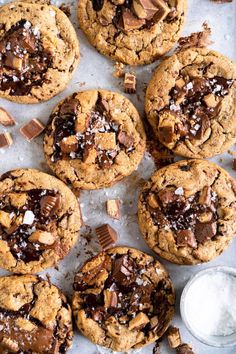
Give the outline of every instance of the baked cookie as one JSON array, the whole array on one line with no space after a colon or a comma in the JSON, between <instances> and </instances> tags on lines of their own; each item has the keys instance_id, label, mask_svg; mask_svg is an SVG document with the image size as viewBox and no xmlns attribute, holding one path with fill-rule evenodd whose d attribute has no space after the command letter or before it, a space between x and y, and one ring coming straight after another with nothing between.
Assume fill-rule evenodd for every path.
<instances>
[{"instance_id":1,"label":"baked cookie","mask_svg":"<svg viewBox=\"0 0 236 354\"><path fill-rule=\"evenodd\" d=\"M120 94L103 90L93 90L76 93L63 101L54 109L49 122L44 141L44 147L47 163L57 176L67 183L71 183L75 189L95 189L107 187L129 175L136 169L142 158L145 150L145 133L143 125L139 115L136 109L130 101Z\"/></svg>"},{"instance_id":2,"label":"baked cookie","mask_svg":"<svg viewBox=\"0 0 236 354\"><path fill-rule=\"evenodd\" d=\"M227 58L218 53L205 48L192 48L184 51L181 51L162 62L155 72L147 88L145 109L149 121L152 126L157 137L164 145L179 155L194 158L203 158L210 157L223 152L236 142L236 67L234 63Z\"/></svg>"},{"instance_id":3,"label":"baked cookie","mask_svg":"<svg viewBox=\"0 0 236 354\"><path fill-rule=\"evenodd\" d=\"M75 292L73 297L72 306L73 313L79 330L93 342L116 351L126 351L136 348L140 348L155 341L162 336L168 327L173 316L175 299L174 290L170 279L166 271L162 265L152 257L135 249L124 247L117 247L101 253L87 262L75 277L74 286Z\"/></svg>"},{"instance_id":4,"label":"baked cookie","mask_svg":"<svg viewBox=\"0 0 236 354\"><path fill-rule=\"evenodd\" d=\"M78 202L76 198L69 188L63 183L54 177L36 170L28 169L20 169L3 174L0 179L0 267L16 273L35 273L41 271L46 268L54 266L60 259L64 258L73 246L76 241L81 224L81 217Z\"/></svg>"},{"instance_id":5,"label":"baked cookie","mask_svg":"<svg viewBox=\"0 0 236 354\"><path fill-rule=\"evenodd\" d=\"M173 263L191 265L210 261L225 250L236 232L236 223L235 219L236 207L236 183L227 172L218 166L206 160L191 160L178 162L158 170L151 178L144 187L140 196L138 214L140 227L143 235L150 248L154 250L157 254Z\"/></svg>"},{"instance_id":6,"label":"baked cookie","mask_svg":"<svg viewBox=\"0 0 236 354\"><path fill-rule=\"evenodd\" d=\"M65 89L75 70L79 61L79 46L76 34L72 25L66 15L56 7L45 4L35 3L26 0L8 4L1 7L0 28L0 96L9 100L21 103L35 103L47 100L58 94Z\"/></svg>"},{"instance_id":7,"label":"baked cookie","mask_svg":"<svg viewBox=\"0 0 236 354\"><path fill-rule=\"evenodd\" d=\"M81 29L83 30L92 45L101 53L115 60L132 65L139 65L151 63L170 50L179 39L181 30L183 26L186 8L186 0L79 0L78 15Z\"/></svg>"},{"instance_id":8,"label":"baked cookie","mask_svg":"<svg viewBox=\"0 0 236 354\"><path fill-rule=\"evenodd\" d=\"M71 309L66 298L57 287L53 285L49 282L32 275L16 276L12 276L0 277L0 352L6 354L10 353L59 354L66 353L71 346L73 335Z\"/></svg>"}]
</instances>

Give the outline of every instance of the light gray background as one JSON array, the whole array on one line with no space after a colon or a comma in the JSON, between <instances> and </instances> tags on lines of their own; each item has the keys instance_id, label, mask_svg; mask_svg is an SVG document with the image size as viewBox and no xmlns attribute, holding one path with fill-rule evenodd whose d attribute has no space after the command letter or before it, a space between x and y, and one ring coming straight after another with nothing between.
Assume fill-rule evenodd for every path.
<instances>
[{"instance_id":1,"label":"light gray background","mask_svg":"<svg viewBox=\"0 0 236 354\"><path fill-rule=\"evenodd\" d=\"M30 143L24 140L18 132L19 127L25 122L33 118L38 118L46 123L51 110L61 99L74 92L82 89L101 88L115 90L123 93L122 82L112 76L113 68L113 63L99 54L91 47L82 33L78 28L78 22L76 18L76 6L75 2L63 0L64 1L52 1L56 6L63 2L71 5L73 23L77 31L81 46L81 61L72 81L66 90L55 98L44 104L32 105L20 105L8 102L0 99L0 104L12 114L18 122L18 126L8 129L13 134L14 144L9 150L0 150L0 174L14 168L25 167L33 167L48 171L44 161L41 137ZM108 222L119 231L119 244L132 246L144 251L151 253L142 238L137 223L137 201L140 185L144 179L148 179L154 170L152 160L146 155L137 171L133 175L109 189L89 192L83 191L80 200L85 223L93 228L102 223ZM236 46L235 42L236 24L236 5L235 0L229 4L217 4L207 0L189 0L189 6L184 34L189 34L194 31L201 29L201 24L206 20L212 28L214 42L211 47L236 60ZM222 255L208 264L194 267L173 265L162 260L169 271L177 292L177 303L174 323L181 328L183 340L192 344L197 354L236 354L236 348L218 349L205 346L191 336L181 321L179 310L179 301L182 290L191 275L205 268L217 265L223 265L236 266L236 241L235 239L229 249ZM71 296L74 271L89 257L88 252L96 253L99 249L95 236L89 245L83 236L68 257L60 263L58 271L54 269L46 272L50 274L53 282L59 286L67 295ZM72 349L68 354L107 354L112 352L95 346L76 332ZM122 210L122 220L113 222L105 213L104 202L110 198L119 198L123 201ZM143 100L143 91L157 63L151 65L132 69L137 73L139 95ZM233 157L226 153L212 160L218 163L236 177L236 173L231 169ZM128 95L143 115L143 103L137 100L137 95ZM152 346L148 346L137 353L152 354ZM164 341L162 347L163 354L175 353L169 349ZM0 0L0 5L8 1ZM6 130L0 126L0 131ZM2 270L1 274L6 274Z\"/></svg>"}]
</instances>

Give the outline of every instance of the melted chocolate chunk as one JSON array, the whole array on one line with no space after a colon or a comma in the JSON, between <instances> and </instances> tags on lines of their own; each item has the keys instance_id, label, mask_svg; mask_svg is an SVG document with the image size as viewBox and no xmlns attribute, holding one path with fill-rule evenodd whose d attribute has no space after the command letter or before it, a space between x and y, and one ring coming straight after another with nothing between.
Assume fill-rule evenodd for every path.
<instances>
[{"instance_id":1,"label":"melted chocolate chunk","mask_svg":"<svg viewBox=\"0 0 236 354\"><path fill-rule=\"evenodd\" d=\"M103 101L100 95L92 112L82 120L80 114L77 119L77 112L79 105L79 101L73 98L64 102L58 112L54 113L51 119L55 123L54 142L54 152L51 158L53 162L55 162L62 158L75 159L79 159L85 162L98 164L101 169L108 168L113 164L115 158L120 150L123 150L129 153L133 151L133 144L134 142L132 137L126 136L126 144L118 139L119 133L119 127L116 123L111 121L107 101ZM103 134L111 135L109 145L107 146L97 142L97 135L102 140ZM68 139L68 143L73 136L73 145L67 145L68 149L63 148L62 143ZM50 134L51 130L46 133ZM104 144L108 144L106 140Z\"/></svg>"},{"instance_id":2,"label":"melted chocolate chunk","mask_svg":"<svg viewBox=\"0 0 236 354\"><path fill-rule=\"evenodd\" d=\"M45 79L45 75L48 69L52 64L52 58L50 53L43 48L40 38L40 34L36 27L35 29L30 22L25 20L22 20L17 23L0 38L0 90L5 91L9 91L9 95L17 95L19 96L28 95L33 87L42 85Z\"/></svg>"},{"instance_id":3,"label":"melted chocolate chunk","mask_svg":"<svg viewBox=\"0 0 236 354\"><path fill-rule=\"evenodd\" d=\"M188 83L181 77L178 81L183 81L183 85L176 85L170 92L170 104L164 110L169 110L173 113L184 117L182 120L183 127L176 127L177 132L179 132L182 139L189 136L192 139L201 139L206 130L210 125L210 120L214 118L217 113L219 101L227 95L234 81L233 80L229 80L223 77L217 76L213 78L191 78Z\"/></svg>"},{"instance_id":4,"label":"melted chocolate chunk","mask_svg":"<svg viewBox=\"0 0 236 354\"><path fill-rule=\"evenodd\" d=\"M25 262L38 261L44 250L51 247L48 245L39 245L38 243L29 241L30 235L38 229L41 230L48 230L53 232L55 228L55 224L57 221L57 216L55 213L59 206L60 197L57 192L52 190L40 189L33 189L26 192L28 196L26 204L21 207L17 208L5 202L3 197L0 203L0 210L9 213L13 213L15 217L22 217L22 222L20 223L13 221L10 227L6 228L0 225L0 239L6 241L12 254L17 260L21 260ZM49 212L45 214L44 209L46 204L41 202L46 200L45 198L53 199L55 203L54 203ZM26 212L32 212L34 217L33 221L30 225L22 223ZM42 209L42 203L44 207Z\"/></svg>"}]
</instances>

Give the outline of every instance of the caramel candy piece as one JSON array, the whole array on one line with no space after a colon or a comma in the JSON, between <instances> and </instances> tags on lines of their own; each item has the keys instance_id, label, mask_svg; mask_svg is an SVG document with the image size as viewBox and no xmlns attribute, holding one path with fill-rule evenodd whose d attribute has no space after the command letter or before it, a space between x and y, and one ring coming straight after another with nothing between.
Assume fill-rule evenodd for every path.
<instances>
[{"instance_id":1,"label":"caramel candy piece","mask_svg":"<svg viewBox=\"0 0 236 354\"><path fill-rule=\"evenodd\" d=\"M4 133L0 134L0 148L5 148L10 147L13 143L12 137L10 133L8 132L6 133Z\"/></svg>"},{"instance_id":2,"label":"caramel candy piece","mask_svg":"<svg viewBox=\"0 0 236 354\"><path fill-rule=\"evenodd\" d=\"M71 135L73 136L66 137L61 140L60 145L62 152L66 153L75 152L77 151L78 147L78 141L76 136L75 135Z\"/></svg>"},{"instance_id":3,"label":"caramel candy piece","mask_svg":"<svg viewBox=\"0 0 236 354\"><path fill-rule=\"evenodd\" d=\"M178 78L180 79L176 80L175 85L178 89L182 89L185 85L185 82L183 78Z\"/></svg>"},{"instance_id":4,"label":"caramel candy piece","mask_svg":"<svg viewBox=\"0 0 236 354\"><path fill-rule=\"evenodd\" d=\"M144 19L140 19L134 16L131 11L127 8L126 7L123 11L123 25L125 30L128 31L129 31L141 28L145 23L145 21Z\"/></svg>"},{"instance_id":5,"label":"caramel candy piece","mask_svg":"<svg viewBox=\"0 0 236 354\"><path fill-rule=\"evenodd\" d=\"M5 61L5 65L11 68L11 69L15 69L19 71L22 71L24 62L23 58L16 57L15 55L9 52L8 51Z\"/></svg>"},{"instance_id":6,"label":"caramel candy piece","mask_svg":"<svg viewBox=\"0 0 236 354\"><path fill-rule=\"evenodd\" d=\"M25 193L9 193L10 202L12 206L19 208L25 205L27 201L27 194Z\"/></svg>"},{"instance_id":7,"label":"caramel candy piece","mask_svg":"<svg viewBox=\"0 0 236 354\"><path fill-rule=\"evenodd\" d=\"M139 314L132 319L129 323L129 330L138 329L140 329L144 327L149 323L149 319L147 315L145 313L141 312Z\"/></svg>"},{"instance_id":8,"label":"caramel candy piece","mask_svg":"<svg viewBox=\"0 0 236 354\"><path fill-rule=\"evenodd\" d=\"M129 135L125 132L124 131L120 131L117 138L120 144L124 145L126 148L130 148L133 147L134 142L134 138L130 135Z\"/></svg>"},{"instance_id":9,"label":"caramel candy piece","mask_svg":"<svg viewBox=\"0 0 236 354\"><path fill-rule=\"evenodd\" d=\"M87 130L89 124L90 116L88 114L84 113L80 113L77 118L75 122L75 131L82 134Z\"/></svg>"},{"instance_id":10,"label":"caramel candy piece","mask_svg":"<svg viewBox=\"0 0 236 354\"><path fill-rule=\"evenodd\" d=\"M178 328L176 327L171 326L168 330L167 338L168 340L169 346L172 348L176 348L180 346L182 341L181 340L180 332Z\"/></svg>"},{"instance_id":11,"label":"caramel candy piece","mask_svg":"<svg viewBox=\"0 0 236 354\"><path fill-rule=\"evenodd\" d=\"M10 214L4 211L0 210L0 223L3 227L8 228L10 227L11 223L11 219Z\"/></svg>"},{"instance_id":12,"label":"caramel candy piece","mask_svg":"<svg viewBox=\"0 0 236 354\"><path fill-rule=\"evenodd\" d=\"M194 353L191 347L187 344L184 344L180 345L180 346L176 348L176 353L179 354L194 354Z\"/></svg>"},{"instance_id":13,"label":"caramel candy piece","mask_svg":"<svg viewBox=\"0 0 236 354\"><path fill-rule=\"evenodd\" d=\"M197 222L195 229L195 238L196 238L198 242L203 244L214 237L216 235L217 231L217 226L216 222L211 222L203 223Z\"/></svg>"},{"instance_id":14,"label":"caramel candy piece","mask_svg":"<svg viewBox=\"0 0 236 354\"><path fill-rule=\"evenodd\" d=\"M203 204L209 206L211 205L211 187L209 186L205 186L201 192L199 198L199 204Z\"/></svg>"},{"instance_id":15,"label":"caramel candy piece","mask_svg":"<svg viewBox=\"0 0 236 354\"><path fill-rule=\"evenodd\" d=\"M31 242L39 243L41 244L50 246L55 243L55 236L49 232L38 230L37 230L30 235L29 240Z\"/></svg>"},{"instance_id":16,"label":"caramel candy piece","mask_svg":"<svg viewBox=\"0 0 236 354\"><path fill-rule=\"evenodd\" d=\"M0 107L0 124L2 124L4 126L11 126L15 125L15 120L13 118L4 108Z\"/></svg>"},{"instance_id":17,"label":"caramel candy piece","mask_svg":"<svg viewBox=\"0 0 236 354\"><path fill-rule=\"evenodd\" d=\"M41 134L44 131L45 127L38 119L33 119L20 128L20 133L29 141L33 140L35 138Z\"/></svg>"},{"instance_id":18,"label":"caramel candy piece","mask_svg":"<svg viewBox=\"0 0 236 354\"><path fill-rule=\"evenodd\" d=\"M214 108L218 105L219 101L219 99L215 95L211 93L212 94L209 94L204 97L204 101L208 107L213 108Z\"/></svg>"},{"instance_id":19,"label":"caramel candy piece","mask_svg":"<svg viewBox=\"0 0 236 354\"><path fill-rule=\"evenodd\" d=\"M132 94L136 92L136 76L134 74L126 73L125 72L124 81L124 91L127 93Z\"/></svg>"},{"instance_id":20,"label":"caramel candy piece","mask_svg":"<svg viewBox=\"0 0 236 354\"><path fill-rule=\"evenodd\" d=\"M115 219L120 219L120 201L116 199L106 200L106 208L108 215Z\"/></svg>"},{"instance_id":21,"label":"caramel candy piece","mask_svg":"<svg viewBox=\"0 0 236 354\"><path fill-rule=\"evenodd\" d=\"M46 196L42 197L40 201L41 213L46 217L52 216L53 215L57 212L61 205L61 196L58 194L54 196Z\"/></svg>"},{"instance_id":22,"label":"caramel candy piece","mask_svg":"<svg viewBox=\"0 0 236 354\"><path fill-rule=\"evenodd\" d=\"M110 225L106 224L103 225L95 229L98 239L100 244L103 250L105 250L111 247L117 240L117 233Z\"/></svg>"},{"instance_id":23,"label":"caramel candy piece","mask_svg":"<svg viewBox=\"0 0 236 354\"><path fill-rule=\"evenodd\" d=\"M114 291L106 290L105 289L103 293L104 295L104 307L107 308L113 307L117 307L118 300L117 293Z\"/></svg>"},{"instance_id":24,"label":"caramel candy piece","mask_svg":"<svg viewBox=\"0 0 236 354\"><path fill-rule=\"evenodd\" d=\"M150 194L147 199L148 204L152 207L150 208L156 209L160 206L159 205L155 195L154 194Z\"/></svg>"},{"instance_id":25,"label":"caramel candy piece","mask_svg":"<svg viewBox=\"0 0 236 354\"><path fill-rule=\"evenodd\" d=\"M190 230L186 229L188 230L180 230L176 231L177 237L177 245L180 246L189 246L193 248L196 248L197 246L197 244L194 233Z\"/></svg>"},{"instance_id":26,"label":"caramel candy piece","mask_svg":"<svg viewBox=\"0 0 236 354\"><path fill-rule=\"evenodd\" d=\"M83 153L83 162L88 163L86 164L91 164L96 162L97 154L97 149L96 151L95 147L91 146L86 146L86 147Z\"/></svg>"},{"instance_id":27,"label":"caramel candy piece","mask_svg":"<svg viewBox=\"0 0 236 354\"><path fill-rule=\"evenodd\" d=\"M95 142L98 148L99 148L102 150L112 150L116 148L116 134L114 133L96 133L95 136Z\"/></svg>"}]
</instances>

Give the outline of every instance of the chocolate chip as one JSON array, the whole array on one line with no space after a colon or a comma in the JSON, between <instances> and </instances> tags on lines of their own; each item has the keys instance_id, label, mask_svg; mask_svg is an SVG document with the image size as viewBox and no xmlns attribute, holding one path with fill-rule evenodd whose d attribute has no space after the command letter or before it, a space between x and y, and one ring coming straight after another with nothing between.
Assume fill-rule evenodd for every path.
<instances>
[{"instance_id":1,"label":"chocolate chip","mask_svg":"<svg viewBox=\"0 0 236 354\"><path fill-rule=\"evenodd\" d=\"M190 165L183 165L179 167L181 171L189 171L191 169Z\"/></svg>"},{"instance_id":2,"label":"chocolate chip","mask_svg":"<svg viewBox=\"0 0 236 354\"><path fill-rule=\"evenodd\" d=\"M196 224L195 231L195 236L198 242L203 244L208 241L210 240L216 235L217 231L217 226L216 222L212 222L202 223L197 222Z\"/></svg>"},{"instance_id":3,"label":"chocolate chip","mask_svg":"<svg viewBox=\"0 0 236 354\"><path fill-rule=\"evenodd\" d=\"M134 142L134 138L130 135L129 135L125 132L124 131L120 131L117 138L120 143L121 144L125 146L127 148L131 148L133 146Z\"/></svg>"},{"instance_id":4,"label":"chocolate chip","mask_svg":"<svg viewBox=\"0 0 236 354\"><path fill-rule=\"evenodd\" d=\"M104 0L92 0L93 7L94 11L98 11L102 10L104 4Z\"/></svg>"}]
</instances>

